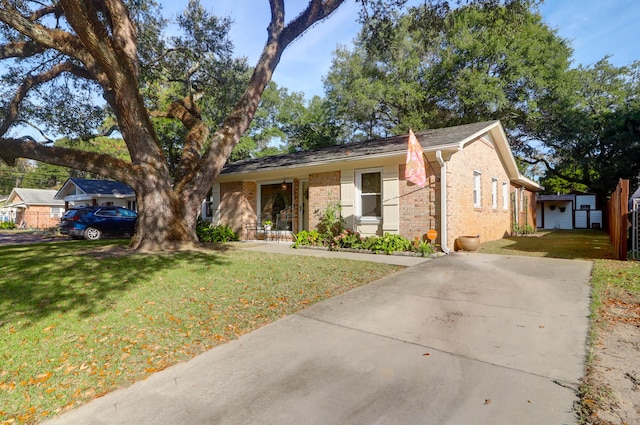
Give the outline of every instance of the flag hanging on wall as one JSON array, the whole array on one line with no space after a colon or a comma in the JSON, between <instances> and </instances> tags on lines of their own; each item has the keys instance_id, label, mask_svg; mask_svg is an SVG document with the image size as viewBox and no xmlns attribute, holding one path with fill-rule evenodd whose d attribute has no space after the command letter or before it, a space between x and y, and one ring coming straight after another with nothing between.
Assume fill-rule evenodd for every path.
<instances>
[{"instance_id":1,"label":"flag hanging on wall","mask_svg":"<svg viewBox=\"0 0 640 425\"><path fill-rule=\"evenodd\" d=\"M421 146L412 130L410 128L409 132L408 147L406 159L405 179L421 187L421 188L426 186L426 172L423 151Z\"/></svg>"}]
</instances>

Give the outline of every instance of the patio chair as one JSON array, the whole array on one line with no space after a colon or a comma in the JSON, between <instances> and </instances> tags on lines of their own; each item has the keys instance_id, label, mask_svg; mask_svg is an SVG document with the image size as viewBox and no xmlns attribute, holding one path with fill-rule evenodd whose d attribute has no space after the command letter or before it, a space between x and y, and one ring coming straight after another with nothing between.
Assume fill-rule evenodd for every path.
<instances>
[{"instance_id":1,"label":"patio chair","mask_svg":"<svg viewBox=\"0 0 640 425\"><path fill-rule=\"evenodd\" d=\"M275 226L276 234L276 240L279 240L282 236L283 240L287 232L292 231L293 213L293 206L282 209L278 215L277 213Z\"/></svg>"},{"instance_id":2,"label":"patio chair","mask_svg":"<svg viewBox=\"0 0 640 425\"><path fill-rule=\"evenodd\" d=\"M257 240L259 239L258 235L262 232L262 228L261 224L263 220L263 216L257 216L255 222L246 223L244 226L245 240L251 240L249 239Z\"/></svg>"}]
</instances>

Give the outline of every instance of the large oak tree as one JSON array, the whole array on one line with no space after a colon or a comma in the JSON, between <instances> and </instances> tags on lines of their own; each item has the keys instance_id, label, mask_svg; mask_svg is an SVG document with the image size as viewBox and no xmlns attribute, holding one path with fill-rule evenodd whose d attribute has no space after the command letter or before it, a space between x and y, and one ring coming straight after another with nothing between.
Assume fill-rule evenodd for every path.
<instances>
[{"instance_id":1,"label":"large oak tree","mask_svg":"<svg viewBox=\"0 0 640 425\"><path fill-rule=\"evenodd\" d=\"M332 14L345 0L310 0L300 15L286 23L284 0L269 0L271 15L263 51L242 92L236 97L230 110L212 107L221 116L216 119L202 113L216 101L202 86L215 84L217 96L234 95L225 78L231 78L233 64L228 62L216 72L216 64L222 64L229 50L224 29L225 22L207 14L196 1L192 1L181 23L191 37L187 40L175 38L167 50L159 32L163 23L150 0L62 0L52 1L0 0L0 60L4 62L3 90L4 102L0 111L0 158L10 165L22 157L82 170L116 179L133 187L137 195L139 210L138 230L133 242L134 249L163 250L187 247L197 242L195 225L200 205L236 144L251 122L263 92L287 46L313 25ZM85 138L109 117L127 145L130 161L103 154L59 146L11 136L17 125L33 118ZM154 117L176 120L183 125L174 164L154 124ZM174 64L182 64L182 76L156 65L177 54ZM183 85L176 93L181 96L164 102L156 94L170 92L175 83ZM197 81L194 77L204 66L208 66L210 79ZM87 108L87 101L98 100L99 95L108 108Z\"/></svg>"}]
</instances>

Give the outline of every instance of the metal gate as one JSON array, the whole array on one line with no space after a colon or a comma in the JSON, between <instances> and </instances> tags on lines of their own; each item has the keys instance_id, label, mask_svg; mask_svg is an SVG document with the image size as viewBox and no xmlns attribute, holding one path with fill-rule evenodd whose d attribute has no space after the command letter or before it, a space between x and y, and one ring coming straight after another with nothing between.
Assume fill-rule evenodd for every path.
<instances>
[{"instance_id":1,"label":"metal gate","mask_svg":"<svg viewBox=\"0 0 640 425\"><path fill-rule=\"evenodd\" d=\"M640 260L640 199L634 199L633 202L631 211L629 211L629 215L631 218L631 235L632 257L636 260Z\"/></svg>"}]
</instances>

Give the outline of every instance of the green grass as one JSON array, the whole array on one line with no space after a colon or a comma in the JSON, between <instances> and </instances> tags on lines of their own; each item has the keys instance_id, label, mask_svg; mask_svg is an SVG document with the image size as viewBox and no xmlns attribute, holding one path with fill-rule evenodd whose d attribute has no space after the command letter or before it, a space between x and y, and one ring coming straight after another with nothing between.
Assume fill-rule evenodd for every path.
<instances>
[{"instance_id":1,"label":"green grass","mask_svg":"<svg viewBox=\"0 0 640 425\"><path fill-rule=\"evenodd\" d=\"M127 252L124 241L107 241L96 243L79 241L2 247L0 251L0 423L33 423L145 377L318 301L341 293L396 271L399 267L343 260L321 260L310 257L272 255L238 250L227 244L225 250L156 255L134 254Z\"/></svg>"},{"instance_id":2,"label":"green grass","mask_svg":"<svg viewBox=\"0 0 640 425\"><path fill-rule=\"evenodd\" d=\"M587 371L578 391L580 398L580 405L576 406L580 423L593 423L593 413L610 403L612 395L609 386L595 374L593 368L598 356L598 335L606 330L615 320L626 321L635 316L634 309L640 309L640 262L613 260L613 248L606 233L601 231L586 230L584 231L559 231L541 232L533 236L507 238L482 244L479 252L509 255L524 255L571 259L594 260L591 279L591 323L588 341L588 349L586 361ZM625 307L628 311L628 318L611 314L610 306Z\"/></svg>"},{"instance_id":3,"label":"green grass","mask_svg":"<svg viewBox=\"0 0 640 425\"><path fill-rule=\"evenodd\" d=\"M520 255L569 259L609 259L613 258L612 246L606 233L598 230L558 230L554 231L540 231L530 236L510 237L482 244L478 252L509 255Z\"/></svg>"}]
</instances>

